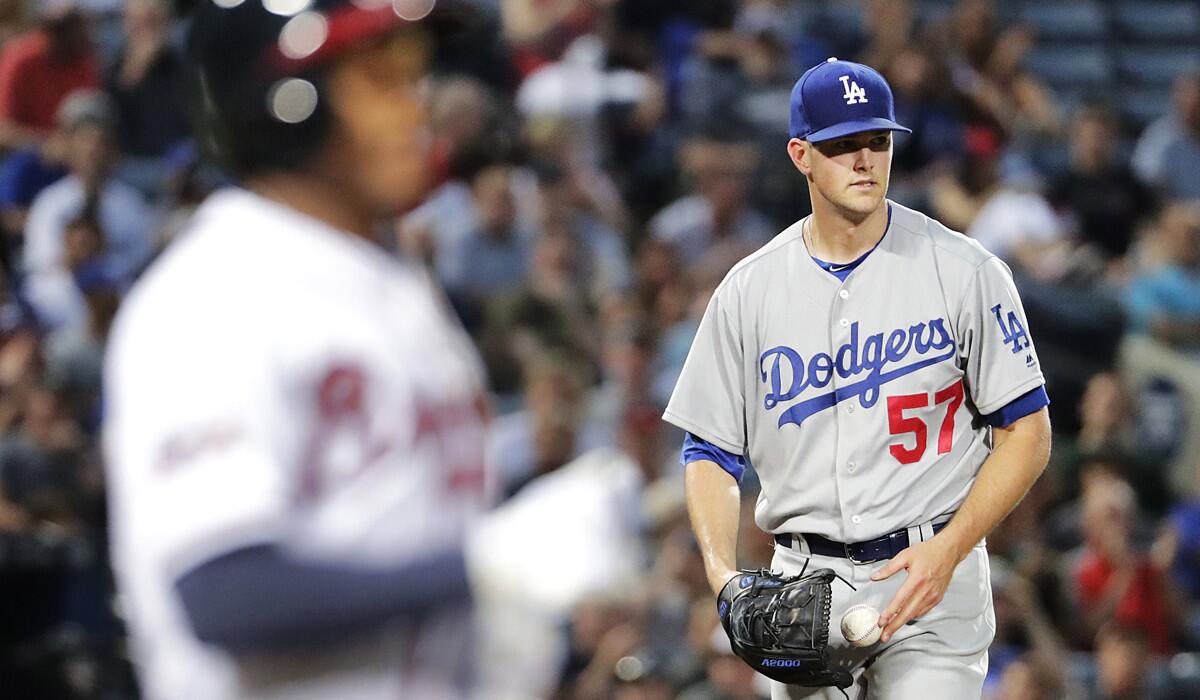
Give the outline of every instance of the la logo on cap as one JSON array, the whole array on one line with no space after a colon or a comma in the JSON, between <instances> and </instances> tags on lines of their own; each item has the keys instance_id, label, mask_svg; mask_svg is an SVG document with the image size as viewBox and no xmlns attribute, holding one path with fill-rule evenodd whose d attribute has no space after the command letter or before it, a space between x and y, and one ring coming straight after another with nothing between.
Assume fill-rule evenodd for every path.
<instances>
[{"instance_id":1,"label":"la logo on cap","mask_svg":"<svg viewBox=\"0 0 1200 700\"><path fill-rule=\"evenodd\" d=\"M845 91L843 97L848 105L868 102L864 89L859 86L856 81L850 80L850 75L843 75L838 79L842 82Z\"/></svg>"},{"instance_id":2,"label":"la logo on cap","mask_svg":"<svg viewBox=\"0 0 1200 700\"><path fill-rule=\"evenodd\" d=\"M893 96L885 78L877 71L868 66L833 57L808 69L794 84L790 98L789 131L790 137L818 142L867 131L884 130L910 132L908 128L896 122Z\"/></svg>"}]
</instances>

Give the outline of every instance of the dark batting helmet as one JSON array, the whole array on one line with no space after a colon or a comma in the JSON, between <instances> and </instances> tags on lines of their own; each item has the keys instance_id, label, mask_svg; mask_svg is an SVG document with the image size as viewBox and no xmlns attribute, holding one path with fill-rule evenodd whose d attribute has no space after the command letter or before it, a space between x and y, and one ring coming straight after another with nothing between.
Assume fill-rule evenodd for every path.
<instances>
[{"instance_id":1,"label":"dark batting helmet","mask_svg":"<svg viewBox=\"0 0 1200 700\"><path fill-rule=\"evenodd\" d=\"M330 127L331 113L323 95L324 70L340 53L378 40L407 25L416 24L429 28L437 36L464 22L466 6L445 0L202 0L193 14L186 47L192 68L192 107L198 140L202 149L238 177L268 170L297 169L321 146Z\"/></svg>"}]
</instances>

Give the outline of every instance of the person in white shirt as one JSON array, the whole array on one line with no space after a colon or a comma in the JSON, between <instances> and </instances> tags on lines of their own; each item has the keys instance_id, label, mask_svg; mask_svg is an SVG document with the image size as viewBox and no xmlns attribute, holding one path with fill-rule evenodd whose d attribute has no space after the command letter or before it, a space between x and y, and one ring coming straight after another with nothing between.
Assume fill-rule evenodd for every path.
<instances>
[{"instance_id":1,"label":"person in white shirt","mask_svg":"<svg viewBox=\"0 0 1200 700\"><path fill-rule=\"evenodd\" d=\"M22 290L42 325L51 330L86 322L86 304L64 261L63 240L67 225L89 207L93 208L104 238L103 266L121 288L130 284L152 255L155 217L151 209L133 187L111 176L117 155L115 139L116 109L110 97L100 91L86 90L72 93L59 110L58 121L65 134L68 175L40 192L31 205L25 229L25 240L21 266L24 278Z\"/></svg>"}]
</instances>

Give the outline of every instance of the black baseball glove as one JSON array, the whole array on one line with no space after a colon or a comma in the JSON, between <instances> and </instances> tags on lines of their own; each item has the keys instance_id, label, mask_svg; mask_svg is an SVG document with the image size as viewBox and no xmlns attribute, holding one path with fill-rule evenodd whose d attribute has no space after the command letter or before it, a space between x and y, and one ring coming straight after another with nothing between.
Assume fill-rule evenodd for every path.
<instances>
[{"instance_id":1,"label":"black baseball glove","mask_svg":"<svg viewBox=\"0 0 1200 700\"><path fill-rule=\"evenodd\" d=\"M844 689L854 682L848 670L831 667L827 651L832 594L831 583L836 576L831 569L821 568L800 576L781 576L766 570L746 571L728 581L718 596L718 614L735 653L757 671L770 678L786 684L819 687L835 686Z\"/></svg>"}]
</instances>

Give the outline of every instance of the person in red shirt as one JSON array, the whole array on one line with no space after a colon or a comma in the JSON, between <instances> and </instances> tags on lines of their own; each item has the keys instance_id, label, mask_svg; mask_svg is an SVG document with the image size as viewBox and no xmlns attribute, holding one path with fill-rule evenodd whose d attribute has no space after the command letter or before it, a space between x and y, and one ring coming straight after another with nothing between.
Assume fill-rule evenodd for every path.
<instances>
[{"instance_id":1,"label":"person in red shirt","mask_svg":"<svg viewBox=\"0 0 1200 700\"><path fill-rule=\"evenodd\" d=\"M88 37L85 19L72 0L48 0L42 3L39 28L13 39L0 50L0 147L11 148L39 143L54 126L56 113L62 99L77 89L98 87L100 80L98 61Z\"/></svg>"},{"instance_id":2,"label":"person in red shirt","mask_svg":"<svg viewBox=\"0 0 1200 700\"><path fill-rule=\"evenodd\" d=\"M1156 556L1156 549L1148 553L1136 551L1131 540L1135 501L1133 489L1122 479L1111 477L1090 483L1083 496L1083 523L1085 542L1082 554L1075 570L1075 588L1086 631L1094 632L1110 621L1142 631L1152 651L1159 654L1170 653L1173 647L1170 606L1170 584L1165 572L1170 557Z\"/></svg>"}]
</instances>

